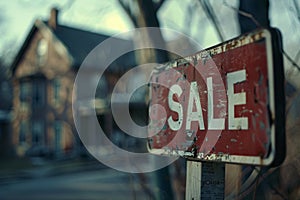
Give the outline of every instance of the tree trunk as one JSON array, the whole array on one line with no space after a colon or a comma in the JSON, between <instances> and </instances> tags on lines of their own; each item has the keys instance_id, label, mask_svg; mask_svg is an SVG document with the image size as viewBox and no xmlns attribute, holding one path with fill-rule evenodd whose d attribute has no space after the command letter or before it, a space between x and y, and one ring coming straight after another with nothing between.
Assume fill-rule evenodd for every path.
<instances>
[{"instance_id":1,"label":"tree trunk","mask_svg":"<svg viewBox=\"0 0 300 200\"><path fill-rule=\"evenodd\" d=\"M240 28L241 33L244 33L249 32L257 28L263 27L267 28L270 27L269 16L269 0L254 0L248 1L250 0L240 0L239 11L238 17Z\"/></svg>"}]
</instances>

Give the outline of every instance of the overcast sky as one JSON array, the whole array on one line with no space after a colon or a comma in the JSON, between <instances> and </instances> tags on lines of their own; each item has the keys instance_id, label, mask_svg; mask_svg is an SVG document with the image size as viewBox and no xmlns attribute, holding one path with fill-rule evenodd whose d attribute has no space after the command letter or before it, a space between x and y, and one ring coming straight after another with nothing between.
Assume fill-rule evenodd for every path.
<instances>
[{"instance_id":1,"label":"overcast sky","mask_svg":"<svg viewBox=\"0 0 300 200\"><path fill-rule=\"evenodd\" d=\"M116 1L78 0L74 1L66 0L53 0L49 1L39 0L32 1L28 0L11 0L7 1L0 1L0 32L1 36L0 45L0 51L12 42L18 45L23 42L32 25L37 18L44 20L48 19L50 10L52 7L56 7L60 9L59 21L63 24L82 28L97 32L101 32L109 34L125 31L131 28L131 25L127 18L121 10Z\"/></svg>"},{"instance_id":2,"label":"overcast sky","mask_svg":"<svg viewBox=\"0 0 300 200\"><path fill-rule=\"evenodd\" d=\"M23 42L34 22L38 18L44 20L48 19L50 10L52 7L56 7L60 9L59 19L59 23L66 25L109 35L122 32L127 31L133 28L131 23L116 0L74 0L52 0L48 1L42 0L36 0L32 1L28 0L11 0L7 1L0 1L0 32L1 36L0 45L0 53L8 47L14 46L14 48L19 48L22 42ZM178 0L167 0L160 10L159 15L162 27L166 27L181 31L197 40L206 43L202 45L208 46L214 44L218 39L214 32L213 28L204 26L209 23L209 20L201 20L198 18L204 15L194 13L195 17L191 17L192 27L186 27L186 20L187 22L186 12L189 12L188 6L198 2L194 0L188 0L184 1ZM232 30L237 33L236 28L229 28ZM231 23L231 27L236 25L235 23ZM204 32L202 27L206 27L206 31ZM230 30L227 35L232 35ZM234 21L232 14L231 20L229 21ZM222 8L226 13L226 8ZM238 1L234 0L233 3ZM206 36L205 40L202 39Z\"/></svg>"}]
</instances>

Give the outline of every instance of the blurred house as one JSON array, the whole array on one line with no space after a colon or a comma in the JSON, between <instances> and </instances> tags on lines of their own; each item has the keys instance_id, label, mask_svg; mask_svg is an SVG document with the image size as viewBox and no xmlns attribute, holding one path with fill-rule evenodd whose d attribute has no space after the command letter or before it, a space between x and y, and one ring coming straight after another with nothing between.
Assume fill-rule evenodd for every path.
<instances>
[{"instance_id":1,"label":"blurred house","mask_svg":"<svg viewBox=\"0 0 300 200\"><path fill-rule=\"evenodd\" d=\"M13 107L14 111L12 125L12 142L18 156L49 156L60 157L70 155L78 155L81 151L82 145L78 137L73 118L72 105L72 93L74 93L74 101L77 106L77 110L82 119L79 129L89 129L89 131L93 131L94 126L89 124L89 118L93 113L91 105L96 105L98 116L100 121L105 121L105 125L108 132L112 130L111 114L106 112L107 104L107 95L112 89L113 85L124 72L134 65L135 61L133 53L127 54L114 61L111 65L105 72L105 76L99 82L95 100L86 98L76 99L76 92L77 88L73 88L75 78L80 66L91 50L110 36L98 34L75 28L60 25L58 21L58 10L52 8L48 22L36 20L14 61L12 68L13 92ZM86 72L86 81L79 86L87 90L88 85L99 79L91 67ZM119 45L133 45L131 41L115 38ZM104 67L98 62L94 69L98 69Z\"/></svg>"}]
</instances>

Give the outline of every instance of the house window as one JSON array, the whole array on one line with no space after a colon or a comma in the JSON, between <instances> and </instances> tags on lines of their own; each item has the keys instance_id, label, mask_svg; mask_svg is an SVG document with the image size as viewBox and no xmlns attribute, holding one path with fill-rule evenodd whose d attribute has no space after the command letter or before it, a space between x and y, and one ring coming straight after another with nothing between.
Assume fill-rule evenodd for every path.
<instances>
[{"instance_id":1,"label":"house window","mask_svg":"<svg viewBox=\"0 0 300 200\"><path fill-rule=\"evenodd\" d=\"M31 86L33 87L32 90L32 101L33 107L40 107L44 105L45 103L45 86L44 82L40 81L35 81L33 85Z\"/></svg>"},{"instance_id":2,"label":"house window","mask_svg":"<svg viewBox=\"0 0 300 200\"><path fill-rule=\"evenodd\" d=\"M62 136L61 138L62 130L62 123L59 121L55 121L54 125L55 139L55 150L57 153L60 152L61 146L61 142Z\"/></svg>"},{"instance_id":3,"label":"house window","mask_svg":"<svg viewBox=\"0 0 300 200\"><path fill-rule=\"evenodd\" d=\"M37 57L38 66L40 66L44 65L47 57L48 48L48 44L46 40L44 39L42 39L38 41L37 47L36 51Z\"/></svg>"},{"instance_id":4,"label":"house window","mask_svg":"<svg viewBox=\"0 0 300 200\"><path fill-rule=\"evenodd\" d=\"M59 104L60 98L60 94L61 84L59 79L54 79L53 84L53 96L55 105Z\"/></svg>"},{"instance_id":5,"label":"house window","mask_svg":"<svg viewBox=\"0 0 300 200\"><path fill-rule=\"evenodd\" d=\"M20 97L19 97L21 102L26 103L24 102L28 102L31 96L31 86L30 82L21 82L20 85Z\"/></svg>"},{"instance_id":6,"label":"house window","mask_svg":"<svg viewBox=\"0 0 300 200\"><path fill-rule=\"evenodd\" d=\"M99 83L98 81L97 83L98 79L96 76L93 84L97 84L97 86L95 96L97 98L101 98L103 99L107 97L108 95L108 86L106 78L103 76L102 76L99 81Z\"/></svg>"},{"instance_id":7,"label":"house window","mask_svg":"<svg viewBox=\"0 0 300 200\"><path fill-rule=\"evenodd\" d=\"M33 145L44 145L44 123L41 121L33 121L32 126L32 141Z\"/></svg>"},{"instance_id":8,"label":"house window","mask_svg":"<svg viewBox=\"0 0 300 200\"><path fill-rule=\"evenodd\" d=\"M26 138L29 131L29 125L27 121L21 121L20 125L19 136L19 144L22 144L26 142Z\"/></svg>"}]
</instances>

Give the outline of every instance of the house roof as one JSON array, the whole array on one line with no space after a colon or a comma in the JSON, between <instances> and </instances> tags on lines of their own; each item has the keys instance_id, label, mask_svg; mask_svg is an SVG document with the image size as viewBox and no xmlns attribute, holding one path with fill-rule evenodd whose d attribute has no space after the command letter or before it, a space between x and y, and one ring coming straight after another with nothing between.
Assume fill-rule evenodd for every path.
<instances>
[{"instance_id":1,"label":"house roof","mask_svg":"<svg viewBox=\"0 0 300 200\"><path fill-rule=\"evenodd\" d=\"M49 28L54 35L64 44L70 54L73 58L73 68L78 69L88 54L99 44L105 40L111 37L106 35L91 32L75 28L62 25L57 25L55 29L50 28L47 22L40 22L44 25ZM112 72L123 72L135 66L135 57L133 52L130 52L122 56L121 56L111 64L108 70ZM35 33L39 28L38 23L34 23L34 24L26 38L15 59L12 65L12 73L14 74L16 68L23 56ZM133 45L133 41L117 38L113 38L120 45L124 45L132 49Z\"/></svg>"},{"instance_id":2,"label":"house roof","mask_svg":"<svg viewBox=\"0 0 300 200\"><path fill-rule=\"evenodd\" d=\"M24 42L21 47L12 63L11 68L11 69L12 74L16 74L15 73L16 68L23 56L26 49L32 40L33 38L34 33L36 32L37 28L36 24L34 24L32 28L30 30Z\"/></svg>"},{"instance_id":3,"label":"house roof","mask_svg":"<svg viewBox=\"0 0 300 200\"><path fill-rule=\"evenodd\" d=\"M67 48L75 60L74 63L75 67L80 66L83 61L90 52L98 45L102 42L111 37L109 36L95 33L66 26L58 25L53 31L54 33L61 41ZM122 56L114 62L112 64L110 67L112 71L118 70L122 71L132 67L135 65L134 53L131 52ZM123 45L127 47L132 49L133 45L133 41L117 38L113 38L119 45Z\"/></svg>"}]
</instances>

